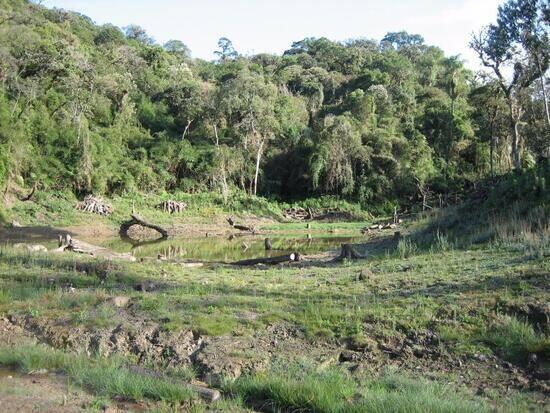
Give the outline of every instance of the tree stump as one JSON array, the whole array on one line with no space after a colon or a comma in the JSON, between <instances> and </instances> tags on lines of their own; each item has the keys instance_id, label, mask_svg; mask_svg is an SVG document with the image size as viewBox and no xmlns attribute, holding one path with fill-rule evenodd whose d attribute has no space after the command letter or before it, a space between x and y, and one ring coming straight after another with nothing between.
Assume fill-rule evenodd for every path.
<instances>
[{"instance_id":1,"label":"tree stump","mask_svg":"<svg viewBox=\"0 0 550 413\"><path fill-rule=\"evenodd\" d=\"M342 261L345 259L351 260L356 259L363 259L367 258L366 255L360 253L356 250L352 244L341 244L341 252L339 256L334 259L335 262Z\"/></svg>"},{"instance_id":2,"label":"tree stump","mask_svg":"<svg viewBox=\"0 0 550 413\"><path fill-rule=\"evenodd\" d=\"M395 231L397 232L394 232L393 240L397 242L401 240L402 236L400 231Z\"/></svg>"}]
</instances>

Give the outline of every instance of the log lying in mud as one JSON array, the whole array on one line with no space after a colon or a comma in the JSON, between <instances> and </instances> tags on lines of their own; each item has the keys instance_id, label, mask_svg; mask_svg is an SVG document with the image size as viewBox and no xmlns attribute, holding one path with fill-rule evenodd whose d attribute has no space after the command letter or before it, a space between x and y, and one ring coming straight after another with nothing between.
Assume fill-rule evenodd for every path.
<instances>
[{"instance_id":1,"label":"log lying in mud","mask_svg":"<svg viewBox=\"0 0 550 413\"><path fill-rule=\"evenodd\" d=\"M273 265L281 263L292 262L297 262L301 260L301 255L297 252L295 252L290 254L281 256L273 257L267 257L251 259L243 260L232 263L232 265L247 266L251 266L259 264L269 265Z\"/></svg>"},{"instance_id":2,"label":"log lying in mud","mask_svg":"<svg viewBox=\"0 0 550 413\"><path fill-rule=\"evenodd\" d=\"M227 221L232 227L241 231L245 231L254 233L255 232L255 228L252 226L236 224L232 217L228 217L227 220Z\"/></svg>"},{"instance_id":3,"label":"log lying in mud","mask_svg":"<svg viewBox=\"0 0 550 413\"><path fill-rule=\"evenodd\" d=\"M57 253L66 251L98 257L111 260L112 259L129 261L133 262L137 259L129 253L118 253L103 247L98 246L74 239L68 234L64 237L59 234L59 247L51 252Z\"/></svg>"},{"instance_id":4,"label":"log lying in mud","mask_svg":"<svg viewBox=\"0 0 550 413\"><path fill-rule=\"evenodd\" d=\"M367 234L371 232L372 231L382 230L393 229L397 228L399 223L402 221L400 220L399 220L395 223L380 223L365 227L360 230L362 234Z\"/></svg>"},{"instance_id":5,"label":"log lying in mud","mask_svg":"<svg viewBox=\"0 0 550 413\"><path fill-rule=\"evenodd\" d=\"M164 239L168 238L168 232L163 228L155 224L150 223L146 221L140 217L136 214L132 214L131 219L127 221L122 223L120 227L119 233L121 237L131 239L128 233L128 231L132 226L137 225L147 228L153 229L161 234L161 239Z\"/></svg>"},{"instance_id":6,"label":"log lying in mud","mask_svg":"<svg viewBox=\"0 0 550 413\"><path fill-rule=\"evenodd\" d=\"M365 254L362 254L358 252L352 244L341 244L341 251L340 255L333 260L335 262L343 261L345 259L351 260L356 259L363 259L367 258Z\"/></svg>"}]
</instances>

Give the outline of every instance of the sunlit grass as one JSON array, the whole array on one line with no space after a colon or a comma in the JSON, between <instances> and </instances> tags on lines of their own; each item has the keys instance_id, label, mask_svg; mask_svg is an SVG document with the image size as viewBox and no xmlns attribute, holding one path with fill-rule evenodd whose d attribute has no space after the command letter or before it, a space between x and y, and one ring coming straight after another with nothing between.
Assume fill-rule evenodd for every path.
<instances>
[{"instance_id":1,"label":"sunlit grass","mask_svg":"<svg viewBox=\"0 0 550 413\"><path fill-rule=\"evenodd\" d=\"M97 395L108 398L119 397L128 400L138 401L146 399L159 400L174 403L190 400L196 397L194 392L182 385L161 377L157 377L135 373L126 367L121 359L113 358L90 358L83 355L74 355L40 345L30 345L21 347L0 347L0 365L17 368L25 372L43 369L66 374L71 382L79 385Z\"/></svg>"},{"instance_id":2,"label":"sunlit grass","mask_svg":"<svg viewBox=\"0 0 550 413\"><path fill-rule=\"evenodd\" d=\"M250 404L259 408L268 408L272 411L303 411L321 413L367 412L371 413L401 412L405 413L426 412L479 412L490 411L482 401L475 401L457 393L448 387L432 382L410 378L390 372L359 384L343 371L336 369L329 369L319 372L306 364L278 366L264 373L244 377L226 385L226 390L230 393L241 396Z\"/></svg>"}]
</instances>

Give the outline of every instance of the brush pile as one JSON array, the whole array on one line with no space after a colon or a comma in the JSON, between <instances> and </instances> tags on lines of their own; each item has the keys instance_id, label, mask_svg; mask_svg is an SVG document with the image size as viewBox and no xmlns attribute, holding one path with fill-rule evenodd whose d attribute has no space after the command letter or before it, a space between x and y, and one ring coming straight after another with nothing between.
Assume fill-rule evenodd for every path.
<instances>
[{"instance_id":1,"label":"brush pile","mask_svg":"<svg viewBox=\"0 0 550 413\"><path fill-rule=\"evenodd\" d=\"M105 216L113 214L113 209L111 205L106 203L100 198L96 197L92 195L87 195L83 201L77 203L75 207L77 210L89 213L92 213Z\"/></svg>"},{"instance_id":2,"label":"brush pile","mask_svg":"<svg viewBox=\"0 0 550 413\"><path fill-rule=\"evenodd\" d=\"M284 210L284 215L286 219L297 220L309 220L314 218L313 213L313 212L310 207L307 209L299 207L292 207Z\"/></svg>"},{"instance_id":3,"label":"brush pile","mask_svg":"<svg viewBox=\"0 0 550 413\"><path fill-rule=\"evenodd\" d=\"M163 202L162 202L156 206L158 210L159 209L170 214L183 212L187 207L187 205L185 202L181 202L172 200L168 200Z\"/></svg>"}]
</instances>

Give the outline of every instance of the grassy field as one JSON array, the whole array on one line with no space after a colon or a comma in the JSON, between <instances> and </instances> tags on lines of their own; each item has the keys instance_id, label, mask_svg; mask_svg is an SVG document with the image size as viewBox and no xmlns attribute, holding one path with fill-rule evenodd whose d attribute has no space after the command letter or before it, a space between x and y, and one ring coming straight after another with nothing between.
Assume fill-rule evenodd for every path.
<instances>
[{"instance_id":1,"label":"grassy field","mask_svg":"<svg viewBox=\"0 0 550 413\"><path fill-rule=\"evenodd\" d=\"M328 196L315 199L308 199L295 204L251 196L241 193L234 193L226 201L217 193L201 193L191 194L182 192L170 194L135 194L115 197L104 200L113 206L113 215L98 219L106 226L118 226L123 221L128 219L134 207L139 214L161 224L203 223L219 217L223 219L229 215L244 217L265 218L277 222L284 221L283 210L295 205L320 211L332 209L349 212L359 220L373 218L357 204L351 203ZM78 200L71 192L44 192L38 191L31 201L24 202L14 198L9 209L3 209L0 205L0 223L8 223L15 220L26 226L45 225L56 227L67 227L87 225L97 222L98 217L74 209ZM160 203L169 199L185 202L188 206L182 213L175 215L160 212L156 207Z\"/></svg>"},{"instance_id":2,"label":"grassy field","mask_svg":"<svg viewBox=\"0 0 550 413\"><path fill-rule=\"evenodd\" d=\"M4 245L0 250L0 365L24 375L11 383L9 398L24 391L14 387L36 371L47 371L56 391L64 391L58 377L86 392L77 401L91 410L111 405L125 410L219 412L257 411L282 412L483 412L549 411L550 373L550 223L544 181L530 179L498 187L482 201L415 216L399 226L401 237L394 239L392 230L370 233L356 247L367 259L333 262L336 252L312 255L303 262L273 266L238 267L214 262L193 269L179 261L148 259L142 262L105 262L75 254L32 253ZM176 218L159 214L153 206L166 197L114 198L115 215L100 219L73 211L74 200L64 195L42 194L33 202L15 204L8 218L33 226L109 225L114 227L129 214L133 203L142 214L171 225L222 222L229 213L255 220L264 232L306 235L304 222L284 223L280 213L287 204L235 197L226 204L210 194L171 196L189 203L188 211ZM360 212L360 222L312 222L309 233L355 233L373 218ZM222 392L222 399L208 405L188 385L212 386ZM335 200L325 199L306 206L331 209ZM346 204L339 209L353 213L358 207ZM0 374L0 388L4 387L5 374Z\"/></svg>"},{"instance_id":3,"label":"grassy field","mask_svg":"<svg viewBox=\"0 0 550 413\"><path fill-rule=\"evenodd\" d=\"M198 411L213 409L171 384L169 355L148 359L127 350L76 356L78 344L70 346L66 337L71 330L94 332L134 331L144 322L168 336L187 331L206 339L205 357L179 364L201 379L209 376L208 348L219 351L228 366L238 365L237 372L223 369L229 377L215 384L225 393L219 408L234 411L244 409L329 412L424 411L517 411L545 409L550 342L547 319L549 295L550 267L548 241L542 238L528 242L510 238L462 248L438 232L427 247L425 234L418 239L411 235L383 251L371 252L369 259L335 264L317 261L296 266L237 268L215 264L200 268L182 268L178 263L104 263L70 255L27 254L6 248L0 249L0 313L28 330L39 331L48 343L66 343L60 350L37 346L13 352L4 347L0 352L0 363L26 369L43 368L59 370L99 397L109 399L115 396L138 401L151 400L149 407L191 406ZM125 362L145 362L167 376L152 383L122 368ZM126 296L129 304L119 308L113 299ZM136 291L135 286L151 283L150 291ZM532 373L534 359L539 373Z\"/></svg>"}]
</instances>

